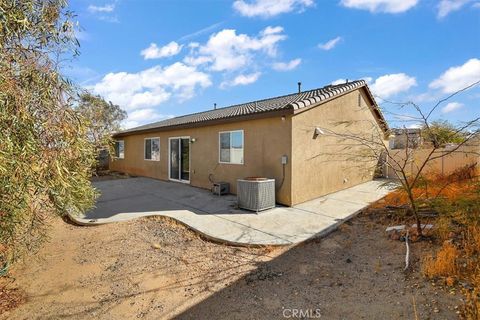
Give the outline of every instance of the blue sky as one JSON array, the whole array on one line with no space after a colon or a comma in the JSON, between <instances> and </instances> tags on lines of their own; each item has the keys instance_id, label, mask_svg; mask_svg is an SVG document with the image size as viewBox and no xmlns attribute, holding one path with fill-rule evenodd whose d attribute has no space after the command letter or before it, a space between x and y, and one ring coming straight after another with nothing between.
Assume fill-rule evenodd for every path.
<instances>
[{"instance_id":1,"label":"blue sky","mask_svg":"<svg viewBox=\"0 0 480 320\"><path fill-rule=\"evenodd\" d=\"M76 12L81 29L78 33L81 55L65 68L65 73L83 87L119 105L128 112L129 117L123 126L131 127L173 116L212 109L213 103L222 106L296 92L298 80L305 90L351 79L366 79L376 95L391 101L415 101L426 109L438 100L480 79L480 0L276 0L190 1L119 0L101 1L72 0L69 8ZM456 122L464 121L480 115L480 89L478 86L441 104L432 117ZM393 106L378 98L392 126L414 126L415 122L405 121L405 115L414 115L414 111Z\"/></svg>"}]
</instances>

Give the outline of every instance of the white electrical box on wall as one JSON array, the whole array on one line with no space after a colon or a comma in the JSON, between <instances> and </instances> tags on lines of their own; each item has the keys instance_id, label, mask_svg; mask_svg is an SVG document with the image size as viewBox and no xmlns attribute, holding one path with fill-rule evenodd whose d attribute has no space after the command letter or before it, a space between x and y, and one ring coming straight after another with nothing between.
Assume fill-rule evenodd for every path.
<instances>
[{"instance_id":1,"label":"white electrical box on wall","mask_svg":"<svg viewBox=\"0 0 480 320\"><path fill-rule=\"evenodd\" d=\"M281 158L281 163L282 165L286 165L288 161L288 157L287 155L283 155Z\"/></svg>"}]
</instances>

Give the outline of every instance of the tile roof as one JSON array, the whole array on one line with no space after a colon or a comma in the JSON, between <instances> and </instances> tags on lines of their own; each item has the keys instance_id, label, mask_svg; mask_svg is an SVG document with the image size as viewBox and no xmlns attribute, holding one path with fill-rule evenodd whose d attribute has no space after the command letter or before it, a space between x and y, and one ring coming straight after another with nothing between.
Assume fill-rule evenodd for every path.
<instances>
[{"instance_id":1,"label":"tile roof","mask_svg":"<svg viewBox=\"0 0 480 320\"><path fill-rule=\"evenodd\" d=\"M274 111L289 110L298 110L323 101L340 94L366 85L364 80L358 80L342 84L334 85L329 85L324 87L292 94L235 105L177 117L133 128L119 132L115 135L122 135L132 133L139 131L145 131L169 127L173 127L183 125L189 125L216 120L225 119L248 115L252 115Z\"/></svg>"}]
</instances>

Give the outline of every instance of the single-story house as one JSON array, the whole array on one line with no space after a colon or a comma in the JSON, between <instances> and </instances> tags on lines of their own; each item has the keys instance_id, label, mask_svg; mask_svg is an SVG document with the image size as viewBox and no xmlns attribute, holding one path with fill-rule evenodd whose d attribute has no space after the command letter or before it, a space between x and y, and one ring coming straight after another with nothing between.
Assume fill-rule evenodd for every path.
<instances>
[{"instance_id":1,"label":"single-story house","mask_svg":"<svg viewBox=\"0 0 480 320\"><path fill-rule=\"evenodd\" d=\"M423 140L421 129L417 128L392 128L391 131L391 137L389 141L390 149L404 149L408 146L410 148L417 148L423 144Z\"/></svg>"},{"instance_id":2,"label":"single-story house","mask_svg":"<svg viewBox=\"0 0 480 320\"><path fill-rule=\"evenodd\" d=\"M134 175L143 176L189 184L193 186L210 189L214 182L228 182L232 193L236 194L236 180L248 177L266 177L276 179L276 202L290 206L374 179L375 160L363 161L353 158L341 160L328 160L327 155L346 148L334 137L324 133L334 129L346 132L360 132L369 135L375 130L381 133L381 142L388 144L388 127L365 81L359 80L337 85L329 85L321 88L275 97L177 117L119 132L113 135L116 142L116 153L110 164L110 169ZM361 150L355 149L355 153L361 158Z\"/></svg>"}]
</instances>

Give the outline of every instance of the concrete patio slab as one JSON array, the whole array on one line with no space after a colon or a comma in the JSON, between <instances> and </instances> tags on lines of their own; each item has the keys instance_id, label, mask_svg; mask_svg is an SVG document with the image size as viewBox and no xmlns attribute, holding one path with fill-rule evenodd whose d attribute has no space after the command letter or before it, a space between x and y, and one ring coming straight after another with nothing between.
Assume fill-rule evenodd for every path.
<instances>
[{"instance_id":1,"label":"concrete patio slab","mask_svg":"<svg viewBox=\"0 0 480 320\"><path fill-rule=\"evenodd\" d=\"M258 214L227 214L219 216L227 222L239 224L247 228L251 228L276 237L277 241L268 244L289 244L301 242L322 230L335 223L334 219L326 216L318 215L285 207L278 207Z\"/></svg>"},{"instance_id":2,"label":"concrete patio slab","mask_svg":"<svg viewBox=\"0 0 480 320\"><path fill-rule=\"evenodd\" d=\"M81 217L71 217L76 223L83 225L92 225L124 221L147 216L165 216L170 217L186 225L192 229L213 240L238 245L288 245L298 243L314 237L322 236L333 230L340 224L357 213L369 204L381 198L390 192L390 188L385 186L383 181L372 181L291 207L278 206L275 208L258 213L236 209L236 197L231 195L219 197L211 194L208 190L199 189L184 184L162 181L146 178L130 178L97 182L93 184L102 192L95 209Z\"/></svg>"}]
</instances>

